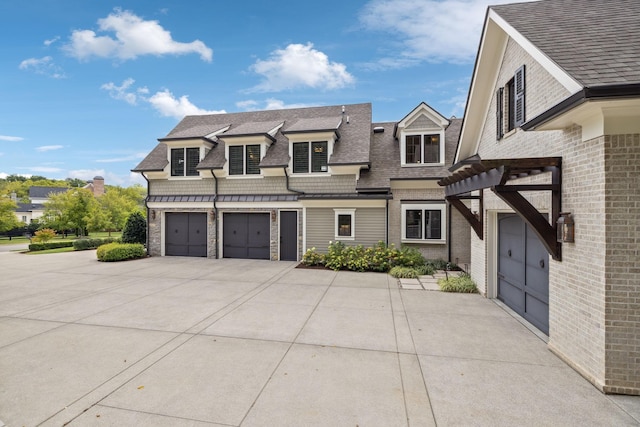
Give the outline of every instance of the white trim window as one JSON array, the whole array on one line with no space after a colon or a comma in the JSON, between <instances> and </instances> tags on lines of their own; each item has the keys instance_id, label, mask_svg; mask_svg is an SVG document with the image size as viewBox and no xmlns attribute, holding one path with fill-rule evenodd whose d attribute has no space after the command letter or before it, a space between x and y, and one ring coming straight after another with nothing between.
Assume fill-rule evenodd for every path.
<instances>
[{"instance_id":1,"label":"white trim window","mask_svg":"<svg viewBox=\"0 0 640 427\"><path fill-rule=\"evenodd\" d=\"M444 131L437 131L435 132L426 132L411 134L405 134L402 140L401 159L402 166L417 166L440 165L444 163Z\"/></svg>"},{"instance_id":2,"label":"white trim window","mask_svg":"<svg viewBox=\"0 0 640 427\"><path fill-rule=\"evenodd\" d=\"M293 156L293 174L304 173L324 173L328 172L328 141L314 141L310 142L296 142L292 143Z\"/></svg>"},{"instance_id":3,"label":"white trim window","mask_svg":"<svg viewBox=\"0 0 640 427\"><path fill-rule=\"evenodd\" d=\"M413 204L402 204L402 241L407 242L430 243L446 243L446 203L415 203Z\"/></svg>"},{"instance_id":4,"label":"white trim window","mask_svg":"<svg viewBox=\"0 0 640 427\"><path fill-rule=\"evenodd\" d=\"M261 171L259 166L261 159L261 144L249 144L245 145L232 145L228 147L229 176L244 175L260 175Z\"/></svg>"},{"instance_id":5,"label":"white trim window","mask_svg":"<svg viewBox=\"0 0 640 427\"><path fill-rule=\"evenodd\" d=\"M183 148L171 148L171 154L170 159L171 167L170 169L172 177L183 176L200 176L196 168L200 161L200 148L194 147L185 147Z\"/></svg>"},{"instance_id":6,"label":"white trim window","mask_svg":"<svg viewBox=\"0 0 640 427\"><path fill-rule=\"evenodd\" d=\"M334 209L335 217L335 240L355 240L355 209Z\"/></svg>"}]
</instances>

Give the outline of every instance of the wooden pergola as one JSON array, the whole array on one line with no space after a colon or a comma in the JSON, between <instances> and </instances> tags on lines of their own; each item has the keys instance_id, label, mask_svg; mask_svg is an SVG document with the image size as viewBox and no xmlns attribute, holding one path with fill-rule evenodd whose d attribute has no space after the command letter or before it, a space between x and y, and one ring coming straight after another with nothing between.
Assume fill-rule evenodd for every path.
<instances>
[{"instance_id":1,"label":"wooden pergola","mask_svg":"<svg viewBox=\"0 0 640 427\"><path fill-rule=\"evenodd\" d=\"M438 184L445 187L445 199L460 212L469 223L479 238L483 240L483 190L488 188L515 211L531 228L539 238L553 259L561 261L561 243L556 240L557 223L561 210L561 157L497 159L482 160L478 155L460 162L457 172L440 180ZM551 191L551 223L520 193L528 191ZM514 184L506 185L509 181L543 173L551 173L551 184ZM462 201L470 199L479 200L480 205L478 213L473 213ZM471 195L478 190L479 195Z\"/></svg>"}]
</instances>

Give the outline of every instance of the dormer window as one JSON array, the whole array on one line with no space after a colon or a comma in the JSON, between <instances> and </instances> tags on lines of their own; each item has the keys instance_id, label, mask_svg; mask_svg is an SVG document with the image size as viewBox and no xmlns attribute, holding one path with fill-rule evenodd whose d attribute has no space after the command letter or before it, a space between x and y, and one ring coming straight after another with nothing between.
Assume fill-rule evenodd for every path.
<instances>
[{"instance_id":1,"label":"dormer window","mask_svg":"<svg viewBox=\"0 0 640 427\"><path fill-rule=\"evenodd\" d=\"M405 164L418 164L441 163L441 154L440 134L420 134L418 135L406 135L405 152Z\"/></svg>"},{"instance_id":2,"label":"dormer window","mask_svg":"<svg viewBox=\"0 0 640 427\"><path fill-rule=\"evenodd\" d=\"M200 148L171 148L171 176L198 176L199 174L196 168L200 160Z\"/></svg>"},{"instance_id":3,"label":"dormer window","mask_svg":"<svg viewBox=\"0 0 640 427\"><path fill-rule=\"evenodd\" d=\"M445 130L449 125L449 121L437 112L424 103L422 103L409 114L405 118L398 122L394 131L394 137L399 141L400 147L400 159L402 167L431 166L431 165L442 166L445 162Z\"/></svg>"},{"instance_id":4,"label":"dormer window","mask_svg":"<svg viewBox=\"0 0 640 427\"><path fill-rule=\"evenodd\" d=\"M249 145L238 145L229 147L229 175L245 175L260 174L259 164L261 159L261 148L259 144L253 144Z\"/></svg>"},{"instance_id":5,"label":"dormer window","mask_svg":"<svg viewBox=\"0 0 640 427\"><path fill-rule=\"evenodd\" d=\"M328 172L328 141L314 141L312 142L299 142L293 143L293 173L315 173Z\"/></svg>"}]
</instances>

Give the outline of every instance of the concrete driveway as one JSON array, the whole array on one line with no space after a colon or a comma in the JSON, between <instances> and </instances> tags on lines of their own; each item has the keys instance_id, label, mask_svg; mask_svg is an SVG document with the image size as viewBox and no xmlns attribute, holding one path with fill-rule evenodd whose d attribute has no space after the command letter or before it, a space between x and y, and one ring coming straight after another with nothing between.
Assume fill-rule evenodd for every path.
<instances>
[{"instance_id":1,"label":"concrete driveway","mask_svg":"<svg viewBox=\"0 0 640 427\"><path fill-rule=\"evenodd\" d=\"M296 269L294 263L241 260L215 260L166 257L118 263L97 263L94 251L46 255L0 254L0 425L15 426L370 426L529 425L533 426L640 425L640 397L605 396L547 350L545 343L493 302L476 295L454 295L431 291L400 290L392 277L382 274Z\"/></svg>"}]
</instances>

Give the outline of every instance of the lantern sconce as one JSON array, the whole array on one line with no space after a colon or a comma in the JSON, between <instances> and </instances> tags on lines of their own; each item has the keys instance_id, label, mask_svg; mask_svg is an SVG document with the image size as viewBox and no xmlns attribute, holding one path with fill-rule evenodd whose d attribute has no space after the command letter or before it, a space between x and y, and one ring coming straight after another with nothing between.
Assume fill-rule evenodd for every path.
<instances>
[{"instance_id":1,"label":"lantern sconce","mask_svg":"<svg viewBox=\"0 0 640 427\"><path fill-rule=\"evenodd\" d=\"M277 211L275 210L271 210L271 221L274 222L277 220Z\"/></svg>"},{"instance_id":2,"label":"lantern sconce","mask_svg":"<svg viewBox=\"0 0 640 427\"><path fill-rule=\"evenodd\" d=\"M151 219L154 220L156 219L156 212L155 210L151 210Z\"/></svg>"},{"instance_id":3,"label":"lantern sconce","mask_svg":"<svg viewBox=\"0 0 640 427\"><path fill-rule=\"evenodd\" d=\"M557 221L557 241L562 242L573 243L575 235L575 224L571 213L567 212L561 212L559 217Z\"/></svg>"},{"instance_id":4,"label":"lantern sconce","mask_svg":"<svg viewBox=\"0 0 640 427\"><path fill-rule=\"evenodd\" d=\"M211 210L213 211L210 211L210 217L212 221L215 221L216 217L216 215L215 210Z\"/></svg>"}]
</instances>

